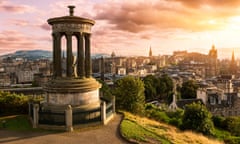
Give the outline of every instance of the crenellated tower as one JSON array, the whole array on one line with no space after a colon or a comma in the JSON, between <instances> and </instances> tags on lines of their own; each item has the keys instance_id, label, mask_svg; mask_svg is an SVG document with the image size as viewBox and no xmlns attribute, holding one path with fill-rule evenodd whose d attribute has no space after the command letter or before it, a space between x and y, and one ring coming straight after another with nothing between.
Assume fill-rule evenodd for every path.
<instances>
[{"instance_id":1,"label":"crenellated tower","mask_svg":"<svg viewBox=\"0 0 240 144\"><path fill-rule=\"evenodd\" d=\"M207 62L206 73L206 77L208 78L213 77L218 75L218 58L217 60L218 55L217 50L213 44L212 47L210 51L209 52Z\"/></svg>"}]
</instances>

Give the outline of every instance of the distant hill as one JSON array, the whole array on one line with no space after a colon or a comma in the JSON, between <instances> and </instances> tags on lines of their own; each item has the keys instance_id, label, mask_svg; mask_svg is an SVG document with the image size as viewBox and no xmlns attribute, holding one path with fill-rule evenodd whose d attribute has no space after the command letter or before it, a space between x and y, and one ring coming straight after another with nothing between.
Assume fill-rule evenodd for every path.
<instances>
[{"instance_id":1,"label":"distant hill","mask_svg":"<svg viewBox=\"0 0 240 144\"><path fill-rule=\"evenodd\" d=\"M18 51L14 52L16 53L7 54L0 57L7 58L7 57L14 58L24 58L28 60L46 59L52 59L52 53L51 51L41 50L20 50Z\"/></svg>"},{"instance_id":2,"label":"distant hill","mask_svg":"<svg viewBox=\"0 0 240 144\"><path fill-rule=\"evenodd\" d=\"M40 50L20 50L13 53L0 56L0 58L8 58L6 57L15 58L24 58L28 60L32 60L45 59L50 59L51 61L52 57L52 51ZM109 57L110 57L110 55L102 53L98 54L92 54L92 58ZM66 51L65 54L63 55L66 55Z\"/></svg>"}]
</instances>

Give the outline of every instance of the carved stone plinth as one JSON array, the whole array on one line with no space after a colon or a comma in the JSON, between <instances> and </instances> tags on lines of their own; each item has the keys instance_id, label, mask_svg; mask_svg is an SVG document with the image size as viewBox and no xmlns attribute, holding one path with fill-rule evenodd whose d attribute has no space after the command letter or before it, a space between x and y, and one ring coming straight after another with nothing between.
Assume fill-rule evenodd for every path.
<instances>
[{"instance_id":1,"label":"carved stone plinth","mask_svg":"<svg viewBox=\"0 0 240 144\"><path fill-rule=\"evenodd\" d=\"M64 78L66 79L60 78L62 79L56 79L49 81L49 82L44 89L47 93L46 100L47 103L51 105L66 105L79 106L88 105L94 103L100 103L99 96L99 88L102 86L95 79L91 78L78 79L70 78Z\"/></svg>"}]
</instances>

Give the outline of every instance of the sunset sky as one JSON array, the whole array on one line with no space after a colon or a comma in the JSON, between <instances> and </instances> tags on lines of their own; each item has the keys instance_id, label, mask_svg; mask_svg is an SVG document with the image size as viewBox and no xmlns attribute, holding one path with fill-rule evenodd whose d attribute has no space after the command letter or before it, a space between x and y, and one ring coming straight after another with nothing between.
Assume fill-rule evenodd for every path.
<instances>
[{"instance_id":1,"label":"sunset sky","mask_svg":"<svg viewBox=\"0 0 240 144\"><path fill-rule=\"evenodd\" d=\"M111 54L113 50L117 55L140 55L147 56L150 45L154 55L172 54L173 51L180 50L186 50L190 52L194 51L207 54L213 43L218 50L219 58L230 58L233 50L235 51L235 56L240 58L240 0L0 0L0 55L20 50L31 50L35 49L52 50L51 28L46 21L50 18L68 15L68 5L75 5L75 15L92 19L97 21L92 30L93 34L91 38L92 46L92 53L106 53Z\"/></svg>"}]
</instances>

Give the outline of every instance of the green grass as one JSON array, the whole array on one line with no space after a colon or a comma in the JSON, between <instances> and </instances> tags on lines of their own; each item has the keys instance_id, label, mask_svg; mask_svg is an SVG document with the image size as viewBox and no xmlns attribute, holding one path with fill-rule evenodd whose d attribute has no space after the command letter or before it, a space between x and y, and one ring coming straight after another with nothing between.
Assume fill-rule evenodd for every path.
<instances>
[{"instance_id":1,"label":"green grass","mask_svg":"<svg viewBox=\"0 0 240 144\"><path fill-rule=\"evenodd\" d=\"M16 115L12 116L8 116L0 117L0 129L12 130L21 131L28 131L33 130L33 129L29 121L27 116L25 115Z\"/></svg>"},{"instance_id":2,"label":"green grass","mask_svg":"<svg viewBox=\"0 0 240 144\"><path fill-rule=\"evenodd\" d=\"M224 139L231 136L230 132L216 128L215 127L214 133L215 135L214 136L219 139L221 140L225 140Z\"/></svg>"},{"instance_id":3,"label":"green grass","mask_svg":"<svg viewBox=\"0 0 240 144\"><path fill-rule=\"evenodd\" d=\"M145 142L156 141L160 143L166 144L170 144L170 142L162 137L156 134L155 133L148 130L143 127L135 122L131 121L126 119L127 120L123 120L121 124L121 129L123 136L127 138L127 139L134 140L141 142Z\"/></svg>"},{"instance_id":4,"label":"green grass","mask_svg":"<svg viewBox=\"0 0 240 144\"><path fill-rule=\"evenodd\" d=\"M122 135L127 139L135 143L147 143L152 144L150 143L172 144L170 143L179 144L185 143L198 144L221 144L224 142L215 139L206 137L200 134L195 133L191 131L181 131L175 127L162 122L160 122L143 117L137 116L127 112L122 112L124 116L124 118L120 126L120 130ZM219 134L220 140L221 138L221 131L217 131ZM238 141L235 138L234 141ZM231 141L233 141L232 138Z\"/></svg>"}]
</instances>

